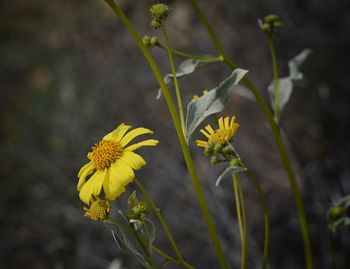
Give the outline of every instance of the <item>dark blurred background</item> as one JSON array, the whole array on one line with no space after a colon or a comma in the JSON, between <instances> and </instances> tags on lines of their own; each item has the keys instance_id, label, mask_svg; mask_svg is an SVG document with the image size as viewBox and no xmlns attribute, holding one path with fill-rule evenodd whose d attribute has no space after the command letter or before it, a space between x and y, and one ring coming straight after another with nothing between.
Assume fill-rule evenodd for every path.
<instances>
[{"instance_id":1,"label":"dark blurred background","mask_svg":"<svg viewBox=\"0 0 350 269\"><path fill-rule=\"evenodd\" d=\"M105 268L116 269L121 262L125 268L142 268L135 259L117 249L107 227L83 217L82 205L76 192L77 172L86 161L86 154L92 145L121 122L152 128L161 142L156 149L139 150L149 162L138 174L160 207L186 258L198 268L218 268L193 191L164 99L156 100L157 84L149 67L130 36L106 4L100 0L87 0L34 1L16 0L0 2L1 149L0 228L2 234L0 244L0 268L22 269ZM266 89L272 78L271 62L264 36L259 29L257 19L272 12L278 14L283 22L283 28L275 38L281 76L288 74L287 61L305 48L313 49L313 54L302 67L308 81L306 87L295 89L282 118L285 137L300 182L309 221L316 268L330 268L330 243L326 219L327 209L339 198L350 193L349 131L350 7L346 0L324 1L258 1L203 0L198 2L219 35L226 50L241 67L250 70L250 75L266 98ZM304 268L303 245L290 188L267 123L256 103L234 94L224 115L236 115L240 126L234 142L241 156L258 177L266 193L269 205L271 224L270 268ZM193 153L211 210L217 223L224 247L233 268L239 268L240 245L230 179L226 181L218 188L214 187L215 178L222 169L212 169L200 149L193 147ZM173 11L166 25L174 48L198 54L215 54L213 46L204 29L186 0L167 2ZM249 222L249 268L258 268L261 261L263 242L263 218L256 192L246 179L242 177ZM181 81L184 103L188 102L193 94L200 94L203 89L211 89L231 73L222 63L204 69ZM119 0L121 6L142 34L160 35L149 27L149 7L154 1L136 1ZM350 230L345 228L336 233L339 268L350 268ZM169 71L167 54L155 48L153 53L164 72ZM171 248L161 228L157 226L157 244L171 253ZM125 209L126 192L117 202L115 207ZM183 59L176 58L177 65Z\"/></svg>"}]
</instances>

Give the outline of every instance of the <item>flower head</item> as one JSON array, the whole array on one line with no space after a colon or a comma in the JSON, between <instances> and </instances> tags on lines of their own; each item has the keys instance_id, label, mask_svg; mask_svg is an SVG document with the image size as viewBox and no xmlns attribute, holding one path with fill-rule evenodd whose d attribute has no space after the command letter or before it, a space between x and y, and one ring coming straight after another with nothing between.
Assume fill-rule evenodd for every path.
<instances>
[{"instance_id":1,"label":"flower head","mask_svg":"<svg viewBox=\"0 0 350 269\"><path fill-rule=\"evenodd\" d=\"M201 129L200 132L209 139L207 140L209 141L197 140L196 139L196 144L198 147L202 147L207 148L209 144L219 144L224 145L228 141L232 139L232 138L235 134L239 126L239 124L235 123L235 117L233 116L230 121L229 117L225 117L224 120L221 116L218 120L219 127L216 131L209 125L206 126L205 129Z\"/></svg>"},{"instance_id":2,"label":"flower head","mask_svg":"<svg viewBox=\"0 0 350 269\"><path fill-rule=\"evenodd\" d=\"M166 19L169 14L169 10L168 6L162 3L158 3L151 6L150 11L152 20L151 21L151 27L153 27L155 29L162 27Z\"/></svg>"},{"instance_id":3,"label":"flower head","mask_svg":"<svg viewBox=\"0 0 350 269\"><path fill-rule=\"evenodd\" d=\"M110 200L114 200L125 191L125 186L135 179L134 171L139 169L146 164L145 160L139 155L133 152L137 149L143 146L154 146L158 144L158 140L150 139L131 145L128 144L136 137L145 134L153 134L151 130L144 128L136 128L128 132L132 127L121 123L115 130L103 137L101 141L93 146L91 151L87 156L90 161L81 168L78 174L79 180L77 187L80 199L85 203L89 204L93 196L99 195L103 188L106 197Z\"/></svg>"},{"instance_id":4,"label":"flower head","mask_svg":"<svg viewBox=\"0 0 350 269\"><path fill-rule=\"evenodd\" d=\"M96 221L102 221L108 218L110 210L111 209L110 204L108 200L101 200L100 198L96 197L95 196L96 200L92 200L92 202L89 209L84 207L85 212L84 216Z\"/></svg>"}]
</instances>

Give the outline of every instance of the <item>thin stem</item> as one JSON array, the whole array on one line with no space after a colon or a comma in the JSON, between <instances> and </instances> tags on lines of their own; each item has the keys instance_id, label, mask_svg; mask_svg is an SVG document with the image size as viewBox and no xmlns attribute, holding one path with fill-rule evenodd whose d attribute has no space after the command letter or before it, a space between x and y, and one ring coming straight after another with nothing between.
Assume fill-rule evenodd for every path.
<instances>
[{"instance_id":1,"label":"thin stem","mask_svg":"<svg viewBox=\"0 0 350 269\"><path fill-rule=\"evenodd\" d=\"M169 58L174 83L177 101L178 105L178 109L180 118L181 125L184 136L186 136L186 134L185 121L183 108L181 94L179 85L178 80L176 75L176 71L175 67L174 60L170 44L165 27L166 26L161 27L165 42L166 42L166 46Z\"/></svg>"},{"instance_id":2,"label":"thin stem","mask_svg":"<svg viewBox=\"0 0 350 269\"><path fill-rule=\"evenodd\" d=\"M140 36L134 27L119 7L113 0L105 0L108 5L112 8L115 13L120 19L137 43L149 64L161 88L163 94L168 106L176 131L178 138L184 157L192 182L203 216L207 226L208 232L212 242L215 252L220 264L220 268L224 269L228 268L228 264L222 248L220 240L206 202L200 181L199 181L193 162L187 143L183 134L180 121L174 104L159 68L148 50L143 43Z\"/></svg>"},{"instance_id":3,"label":"thin stem","mask_svg":"<svg viewBox=\"0 0 350 269\"><path fill-rule=\"evenodd\" d=\"M302 235L304 243L304 247L307 269L313 269L313 262L311 242L309 236L308 225L301 195L295 174L294 174L287 150L283 142L280 130L274 119L272 114L268 106L263 97L249 78L246 76L242 79L246 86L254 95L263 112L264 115L270 126L281 158L288 177L289 182L294 198L297 211L299 218ZM197 4L195 0L189 0L203 24L207 30L219 54L223 56L225 63L232 69L236 69L237 65L228 57L215 33Z\"/></svg>"},{"instance_id":4,"label":"thin stem","mask_svg":"<svg viewBox=\"0 0 350 269\"><path fill-rule=\"evenodd\" d=\"M243 232L243 228L241 212L241 207L240 203L239 194L237 183L237 180L234 173L232 176L233 183L233 187L235 199L236 208L238 227L239 227L239 231L241 243L242 251L243 253L243 236L244 238Z\"/></svg>"},{"instance_id":5,"label":"thin stem","mask_svg":"<svg viewBox=\"0 0 350 269\"><path fill-rule=\"evenodd\" d=\"M171 52L174 54L187 58L198 60L202 60L211 61L209 60L220 62L218 61L223 61L222 57L216 57L204 55L195 55L191 54L181 51L173 49L171 49ZM167 50L167 48L160 44L159 43L158 47L164 50Z\"/></svg>"},{"instance_id":6,"label":"thin stem","mask_svg":"<svg viewBox=\"0 0 350 269\"><path fill-rule=\"evenodd\" d=\"M280 119L279 106L279 82L278 67L276 58L276 54L275 49L271 35L268 35L267 38L268 45L270 50L272 62L273 71L274 79L273 83L274 87L274 94L273 105L275 114L274 115L274 119L277 124L278 124Z\"/></svg>"},{"instance_id":7,"label":"thin stem","mask_svg":"<svg viewBox=\"0 0 350 269\"><path fill-rule=\"evenodd\" d=\"M105 222L116 226L125 232L131 235L134 235L131 228L128 226L124 225L117 220L109 217ZM173 258L169 255L164 252L157 247L152 244L150 245L153 250L162 256L167 260L172 263L176 264L180 264L180 261L177 260ZM141 240L145 243L147 243L145 239L141 238Z\"/></svg>"},{"instance_id":8,"label":"thin stem","mask_svg":"<svg viewBox=\"0 0 350 269\"><path fill-rule=\"evenodd\" d=\"M255 187L258 193L261 204L262 204L264 216L264 247L263 254L262 269L266 269L267 267L268 258L269 244L269 240L270 234L269 236L270 230L269 223L268 208L266 199L263 191L258 181L255 177L253 173L248 170L247 169L246 174Z\"/></svg>"},{"instance_id":9,"label":"thin stem","mask_svg":"<svg viewBox=\"0 0 350 269\"><path fill-rule=\"evenodd\" d=\"M160 223L168 237L173 248L178 258L181 262L187 268L194 268L194 267L188 264L183 258L173 237L171 232L162 215L160 212L160 210L155 204L151 196L150 195L141 183L135 178L134 181L137 186L141 191L144 195L148 203L149 204L156 215Z\"/></svg>"},{"instance_id":10,"label":"thin stem","mask_svg":"<svg viewBox=\"0 0 350 269\"><path fill-rule=\"evenodd\" d=\"M248 248L248 238L247 219L245 205L242 188L241 187L239 177L237 173L234 173L234 182L236 185L236 187L238 195L240 208L242 221L243 227L242 225L243 235L242 247L241 260L241 269L245 269L247 268Z\"/></svg>"}]
</instances>

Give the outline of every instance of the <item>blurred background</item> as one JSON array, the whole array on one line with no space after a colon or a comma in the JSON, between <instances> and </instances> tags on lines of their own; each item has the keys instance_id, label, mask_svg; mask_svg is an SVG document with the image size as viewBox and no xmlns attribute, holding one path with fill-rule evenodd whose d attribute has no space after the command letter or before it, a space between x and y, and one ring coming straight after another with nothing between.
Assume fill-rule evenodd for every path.
<instances>
[{"instance_id":1,"label":"blurred background","mask_svg":"<svg viewBox=\"0 0 350 269\"><path fill-rule=\"evenodd\" d=\"M164 99L156 100L157 84L149 67L131 37L105 3L99 0L87 0L34 1L17 0L0 2L1 149L0 228L2 234L0 242L0 268L14 269L117 268L121 262L124 268L142 268L133 257L118 250L108 229L102 224L83 217L82 204L76 191L77 172L86 161L86 155L92 145L121 122L151 128L160 142L157 148L139 150L149 164L136 175L146 186L161 209L187 260L202 269L218 267L181 153ZM350 65L350 9L347 1L258 1L203 0L198 2L214 27L228 53L241 67L250 71L250 76L267 99L266 89L272 78L271 62L265 38L258 26L257 19L271 13L279 14L284 26L275 38L281 77L288 74L287 61L305 48L313 49L313 53L302 68L307 79L305 88L296 88L283 114L282 121L285 137L301 187L309 222L316 268L331 268L330 243L326 217L328 208L341 197L350 193L350 107L349 75ZM268 198L271 222L270 268L304 268L303 246L294 204L289 185L268 126L257 103L232 93L225 115L236 115L240 127L234 142L241 156L258 178ZM240 259L240 245L231 183L228 179L217 189L214 184L223 167L212 168L200 150L192 144L192 150L211 210L232 268L238 268ZM210 38L186 0L167 1L171 8L167 29L174 48L196 54L215 54ZM249 226L249 268L259 268L263 246L263 220L261 207L253 186L242 176ZM192 95L217 86L231 71L222 63L202 69L181 82L184 103L190 101ZM148 8L154 1L134 1L117 1L142 34L160 35L150 28ZM345 228L336 233L339 268L350 268L350 230ZM153 53L164 73L170 70L165 52L153 48ZM170 245L161 228L157 226L157 244L172 254ZM125 199L134 187L130 186L128 191L112 206L125 210ZM177 65L184 59L176 58ZM167 268L178 268L167 264Z\"/></svg>"}]
</instances>

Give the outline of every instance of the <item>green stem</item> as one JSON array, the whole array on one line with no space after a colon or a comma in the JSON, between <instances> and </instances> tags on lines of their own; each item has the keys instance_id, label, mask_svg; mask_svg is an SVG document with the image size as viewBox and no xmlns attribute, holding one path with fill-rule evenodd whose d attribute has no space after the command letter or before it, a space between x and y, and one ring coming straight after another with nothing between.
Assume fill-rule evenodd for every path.
<instances>
[{"instance_id":1,"label":"green stem","mask_svg":"<svg viewBox=\"0 0 350 269\"><path fill-rule=\"evenodd\" d=\"M236 200L239 208L237 212L237 214L237 215L241 217L240 224L240 230L242 230L242 243L241 262L241 269L245 269L247 268L248 248L248 238L247 219L245 205L242 188L241 187L238 173L234 173L233 175ZM239 210L241 214L238 214Z\"/></svg>"},{"instance_id":2,"label":"green stem","mask_svg":"<svg viewBox=\"0 0 350 269\"><path fill-rule=\"evenodd\" d=\"M174 54L187 58L198 60L203 60L216 62L223 61L222 57L215 57L204 55L195 55L184 52L177 50L171 49L171 52ZM160 44L159 43L158 47L164 50L167 50L167 48Z\"/></svg>"},{"instance_id":3,"label":"green stem","mask_svg":"<svg viewBox=\"0 0 350 269\"><path fill-rule=\"evenodd\" d=\"M184 136L186 136L186 131L184 114L183 109L181 94L179 85L178 80L176 75L176 71L175 67L174 60L170 44L165 27L166 26L161 27L165 42L166 42L167 53L168 53L171 70L173 77L173 78L178 106L178 108L180 119L181 125Z\"/></svg>"},{"instance_id":4,"label":"green stem","mask_svg":"<svg viewBox=\"0 0 350 269\"><path fill-rule=\"evenodd\" d=\"M134 181L137 186L141 191L144 195L148 203L149 204L156 215L160 223L169 239L172 246L178 258L185 267L190 269L195 267L188 264L183 258L173 237L171 232L162 215L160 212L160 210L155 204L151 196L150 195L141 183L135 178Z\"/></svg>"},{"instance_id":5,"label":"green stem","mask_svg":"<svg viewBox=\"0 0 350 269\"><path fill-rule=\"evenodd\" d=\"M293 194L296 207L299 218L302 235L304 243L304 247L307 269L313 269L313 262L311 242L309 236L308 225L301 195L295 174L294 174L287 150L282 139L279 127L274 120L273 116L268 106L263 97L249 78L246 76L242 79L246 86L254 95L263 112L264 115L270 126L281 158L288 177L289 183ZM232 69L236 69L237 65L228 57L215 33L197 4L195 0L189 0L208 32L219 54L223 56L225 63Z\"/></svg>"},{"instance_id":6,"label":"green stem","mask_svg":"<svg viewBox=\"0 0 350 269\"><path fill-rule=\"evenodd\" d=\"M140 36L134 27L119 7L113 0L105 0L122 22L136 41L149 64L162 90L162 92L167 103L176 131L178 138L184 157L192 182L203 216L207 226L208 232L221 268L228 268L228 264L222 248L221 243L214 224L205 199L201 184L198 178L193 162L187 143L183 134L180 121L176 109L162 75L152 56L143 43Z\"/></svg>"},{"instance_id":7,"label":"green stem","mask_svg":"<svg viewBox=\"0 0 350 269\"><path fill-rule=\"evenodd\" d=\"M277 124L278 124L280 119L279 106L279 85L278 68L275 49L271 35L267 35L267 40L271 55L273 70L274 79L273 83L274 87L274 92L273 105L275 113L274 115L274 119Z\"/></svg>"},{"instance_id":8,"label":"green stem","mask_svg":"<svg viewBox=\"0 0 350 269\"><path fill-rule=\"evenodd\" d=\"M129 234L134 236L134 235L131 228L128 226L124 225L117 220L109 217L105 222L118 227L120 229ZM177 260L173 258L157 247L152 244L150 245L153 250L170 262L176 264L181 264L180 261ZM147 243L145 239L141 238L141 240L145 243Z\"/></svg>"},{"instance_id":9,"label":"green stem","mask_svg":"<svg viewBox=\"0 0 350 269\"><path fill-rule=\"evenodd\" d=\"M269 223L268 208L267 201L266 201L264 193L258 181L255 177L253 173L248 170L247 169L246 174L255 187L258 193L261 204L262 204L264 216L264 247L263 254L262 269L266 269L267 267L268 258L269 244L269 240L270 234L269 236L270 230Z\"/></svg>"},{"instance_id":10,"label":"green stem","mask_svg":"<svg viewBox=\"0 0 350 269\"><path fill-rule=\"evenodd\" d=\"M243 239L244 237L243 232L243 228L241 212L241 207L240 202L238 189L235 174L232 175L233 183L233 187L235 199L236 208L238 227L239 227L239 231L241 243L242 251L243 253Z\"/></svg>"}]
</instances>

